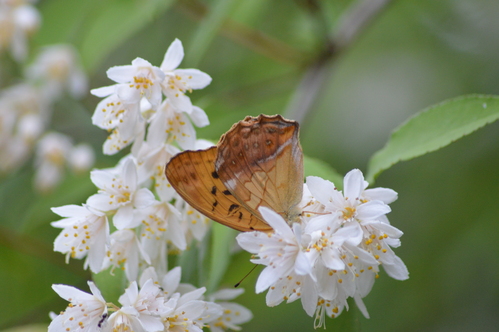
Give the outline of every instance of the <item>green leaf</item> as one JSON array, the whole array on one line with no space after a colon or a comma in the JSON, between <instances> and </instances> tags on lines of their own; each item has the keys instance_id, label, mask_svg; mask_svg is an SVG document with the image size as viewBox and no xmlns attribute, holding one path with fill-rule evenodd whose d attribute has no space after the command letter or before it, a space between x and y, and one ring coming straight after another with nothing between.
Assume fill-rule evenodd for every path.
<instances>
[{"instance_id":1,"label":"green leaf","mask_svg":"<svg viewBox=\"0 0 499 332\"><path fill-rule=\"evenodd\" d=\"M212 228L212 241L211 256L209 272L209 279L207 287L208 293L215 292L229 265L230 259L230 250L234 242L237 231L234 230L228 227L217 223L213 223Z\"/></svg>"},{"instance_id":2,"label":"green leaf","mask_svg":"<svg viewBox=\"0 0 499 332\"><path fill-rule=\"evenodd\" d=\"M333 168L327 163L319 159L314 158L310 157L304 156L304 170L305 176L317 176L329 180L335 184L339 189L342 185L343 181L343 177Z\"/></svg>"},{"instance_id":3,"label":"green leaf","mask_svg":"<svg viewBox=\"0 0 499 332\"><path fill-rule=\"evenodd\" d=\"M372 182L382 172L398 162L408 160L442 148L462 137L469 134L499 118L499 96L468 95L445 101L430 107L416 114L394 131L384 148L375 153L371 159L368 166L367 181Z\"/></svg>"}]
</instances>

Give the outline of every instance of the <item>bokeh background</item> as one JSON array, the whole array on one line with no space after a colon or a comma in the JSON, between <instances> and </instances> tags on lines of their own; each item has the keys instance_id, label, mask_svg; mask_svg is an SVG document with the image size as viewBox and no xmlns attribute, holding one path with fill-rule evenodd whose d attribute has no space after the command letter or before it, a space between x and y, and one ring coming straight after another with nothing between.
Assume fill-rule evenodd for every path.
<instances>
[{"instance_id":1,"label":"bokeh background","mask_svg":"<svg viewBox=\"0 0 499 332\"><path fill-rule=\"evenodd\" d=\"M499 2L495 0L401 0L388 2L355 39L320 66L320 74L311 81L303 80L324 52L326 42L343 23L348 11L359 3L380 1L318 0L42 0L35 4L42 16L41 28L30 42L31 53L45 44L70 43L79 51L92 88L111 84L105 73L110 66L128 64L137 56L159 65L169 44L176 38L182 40L187 54L180 68L196 67L212 76L213 82L206 89L192 93L192 101L207 112L212 125L198 130L198 137L215 140L243 116L278 113L293 118L295 108L307 97L313 98L302 120L301 141L305 155L324 160L342 174L353 168L366 169L369 158L385 144L392 130L413 114L445 99L471 93L499 94ZM383 271L365 302L372 318L364 319L353 305L337 319L326 321L327 330L342 330L343 324L353 325L364 331L497 331L499 324L499 124L492 124L434 153L396 165L382 174L374 185L392 188L399 193L399 200L392 204L391 223L405 233L396 252L408 266L411 278L402 282L391 279ZM0 329L17 328L26 324L49 325L48 311L60 311L67 305L49 288L52 283L64 283L87 289L86 281L90 276L78 260L65 265L63 256L52 252L52 243L58 233L48 223L59 219L49 207L83 203L95 190L87 175L69 175L60 186L48 194L40 195L32 189L33 166L27 165L18 171L0 176ZM265 307L264 294L254 295L254 284L258 273L254 273L242 283L247 292L236 300L253 311L254 319L242 328L246 331L313 331L313 320L304 313L299 302L272 308ZM103 156L100 150L107 133L91 125L90 117L99 100L90 94L78 103L67 97L57 103L53 117L53 128L72 136L78 142L90 142L97 153L96 168L112 167L120 156ZM240 253L234 256L223 283L230 287L249 271L248 254ZM20 68L6 55L1 55L0 87L12 84Z\"/></svg>"}]
</instances>

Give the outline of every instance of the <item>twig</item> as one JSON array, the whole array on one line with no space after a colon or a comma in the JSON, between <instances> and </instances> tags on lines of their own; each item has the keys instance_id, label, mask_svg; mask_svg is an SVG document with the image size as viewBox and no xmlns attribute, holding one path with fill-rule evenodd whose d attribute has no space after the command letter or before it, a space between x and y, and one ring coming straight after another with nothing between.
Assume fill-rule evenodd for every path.
<instances>
[{"instance_id":1,"label":"twig","mask_svg":"<svg viewBox=\"0 0 499 332\"><path fill-rule=\"evenodd\" d=\"M357 2L340 18L338 27L330 36L325 46L324 51L307 69L292 98L285 113L287 117L294 119L303 125L312 112L315 102L322 91L326 79L329 75L329 68L332 60L342 53L356 41L359 36L374 19L392 0L363 0Z\"/></svg>"}]
</instances>

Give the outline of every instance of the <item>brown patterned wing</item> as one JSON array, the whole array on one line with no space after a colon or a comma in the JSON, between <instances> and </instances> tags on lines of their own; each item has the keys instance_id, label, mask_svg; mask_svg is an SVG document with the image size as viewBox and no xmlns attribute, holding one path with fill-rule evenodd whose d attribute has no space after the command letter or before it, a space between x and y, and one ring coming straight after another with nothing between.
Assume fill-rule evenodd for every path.
<instances>
[{"instance_id":1,"label":"brown patterned wing","mask_svg":"<svg viewBox=\"0 0 499 332\"><path fill-rule=\"evenodd\" d=\"M280 115L272 116L261 115L257 117L248 117L233 126L227 133L222 136L218 145L218 153L215 168L223 183L236 198L251 212L259 216L258 209L261 205L268 207L279 213L288 220L294 221L299 215L296 206L301 200L303 192L303 155L299 141L299 126L297 122L284 119Z\"/></svg>"},{"instance_id":2,"label":"brown patterned wing","mask_svg":"<svg viewBox=\"0 0 499 332\"><path fill-rule=\"evenodd\" d=\"M225 225L240 231L250 231L254 230L263 231L268 231L272 228L258 216L254 215L244 207L240 203L225 186L219 178L215 168L215 161L217 154L217 147L212 147L206 150L190 151L184 151L173 157L167 165L165 171L167 178L170 183L187 203L197 210L211 219Z\"/></svg>"}]
</instances>

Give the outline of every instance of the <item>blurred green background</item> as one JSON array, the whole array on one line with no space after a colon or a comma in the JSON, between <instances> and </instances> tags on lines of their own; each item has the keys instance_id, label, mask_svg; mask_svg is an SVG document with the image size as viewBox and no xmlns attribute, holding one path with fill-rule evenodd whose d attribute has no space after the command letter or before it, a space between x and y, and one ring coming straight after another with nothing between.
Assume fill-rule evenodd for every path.
<instances>
[{"instance_id":1,"label":"blurred green background","mask_svg":"<svg viewBox=\"0 0 499 332\"><path fill-rule=\"evenodd\" d=\"M301 141L305 154L324 160L343 174L355 167L365 171L369 158L384 145L393 129L417 111L445 99L469 93L499 94L499 2L495 0L398 0L388 4L356 40L321 67L324 80L312 90L299 84L325 48L324 40L342 24L343 15L358 2L345 0L216 0L211 1L133 0L41 0L36 5L42 15L42 24L30 47L33 52L40 46L57 43L71 43L79 50L92 88L111 84L105 73L110 66L128 64L137 56L159 66L167 48L176 37L183 42L186 54L181 68L197 67L213 77L212 85L191 95L193 102L207 112L212 125L198 130L198 137L215 140L244 116L277 113L288 115L296 101L312 95L314 101L301 126ZM497 122L437 152L395 166L382 174L374 185L392 188L399 193L399 200L392 204L391 223L405 233L396 252L408 266L410 279L402 282L391 279L383 271L365 302L371 317L365 320L353 306L338 319L326 321L328 330L339 330L351 320L363 331L497 331L499 324L499 174L499 126ZM49 288L52 283L70 284L87 290L88 272L82 270L80 260L65 266L63 256L52 252L52 243L59 231L48 224L58 218L48 208L68 204L79 204L96 191L87 176L70 176L53 193L43 196L33 192L31 164L14 173L2 176L0 186L0 330L37 322L48 326L48 312L62 310L67 305ZM313 331L313 320L304 313L299 302L267 309L264 294L254 295L254 284L258 273L253 273L242 285L247 292L236 300L253 311L254 319L242 328L246 331ZM99 154L96 168L113 166L120 156L104 157L100 151L107 133L91 125L90 117L100 98L88 95L80 104L66 98L57 104L53 120L54 129L91 144ZM234 257L223 283L229 288L250 270L249 254L241 253ZM0 84L4 87L13 82L14 70L3 70ZM3 55L1 66L15 64Z\"/></svg>"}]
</instances>

